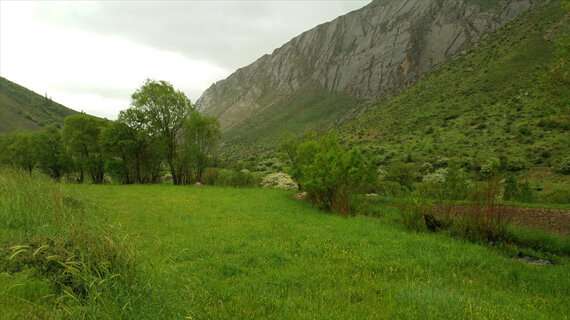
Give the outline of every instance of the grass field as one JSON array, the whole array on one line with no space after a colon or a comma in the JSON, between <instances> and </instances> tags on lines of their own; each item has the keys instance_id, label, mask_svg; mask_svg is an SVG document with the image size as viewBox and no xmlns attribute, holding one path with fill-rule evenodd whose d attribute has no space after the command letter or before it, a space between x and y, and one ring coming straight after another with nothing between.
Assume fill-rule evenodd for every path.
<instances>
[{"instance_id":1,"label":"grass field","mask_svg":"<svg viewBox=\"0 0 570 320\"><path fill-rule=\"evenodd\" d=\"M130 293L123 292L115 303L117 308L97 308L82 317L148 319L486 319L567 319L570 314L570 268L565 260L555 266L533 266L510 258L493 249L453 239L444 235L410 232L391 222L393 216L387 210L385 218L345 218L323 213L295 200L286 192L257 189L229 189L209 187L64 185L64 191L83 203L99 225L113 225L114 232L127 240L136 252L138 281ZM41 311L39 319L66 317L66 303L55 303L52 298L53 290L47 281L26 270L16 273L0 273L0 313L9 319L32 318ZM8 233L1 232L0 241L6 241ZM88 308L79 304L70 308Z\"/></svg>"}]
</instances>

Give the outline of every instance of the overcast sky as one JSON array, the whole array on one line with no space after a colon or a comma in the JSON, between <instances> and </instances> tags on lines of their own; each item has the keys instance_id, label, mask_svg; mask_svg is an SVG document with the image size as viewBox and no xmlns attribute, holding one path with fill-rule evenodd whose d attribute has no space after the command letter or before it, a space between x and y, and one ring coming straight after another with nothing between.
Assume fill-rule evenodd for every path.
<instances>
[{"instance_id":1,"label":"overcast sky","mask_svg":"<svg viewBox=\"0 0 570 320\"><path fill-rule=\"evenodd\" d=\"M46 93L56 101L77 110L112 119L116 118L119 111L128 107L131 93L148 78L170 81L194 101L214 82L225 78L237 68L247 65L265 53L269 53L302 32L367 4L368 0L210 1L76 1L12 1L0 0L0 75L42 94Z\"/></svg>"}]
</instances>

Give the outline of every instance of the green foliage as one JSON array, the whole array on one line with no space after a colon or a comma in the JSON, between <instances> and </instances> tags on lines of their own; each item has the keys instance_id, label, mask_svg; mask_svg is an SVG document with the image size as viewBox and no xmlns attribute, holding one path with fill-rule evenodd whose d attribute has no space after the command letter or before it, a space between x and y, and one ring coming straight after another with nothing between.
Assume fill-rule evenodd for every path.
<instances>
[{"instance_id":1,"label":"green foliage","mask_svg":"<svg viewBox=\"0 0 570 320\"><path fill-rule=\"evenodd\" d=\"M132 96L132 108L139 110L145 126L154 136L159 137L163 140L165 147L165 158L172 176L174 184L180 184L184 182L183 174L177 170L176 161L179 155L177 151L178 145L177 138L182 131L185 121L193 110L192 104L183 92L177 90L169 83L165 81L161 81L147 80Z\"/></svg>"},{"instance_id":2,"label":"green foliage","mask_svg":"<svg viewBox=\"0 0 570 320\"><path fill-rule=\"evenodd\" d=\"M210 184L219 186L240 187L252 187L258 185L260 179L253 174L247 169L238 170L226 169L219 169L216 174L214 179L214 175L210 174L209 180L212 181L213 178L213 183L210 182Z\"/></svg>"},{"instance_id":3,"label":"green foliage","mask_svg":"<svg viewBox=\"0 0 570 320\"><path fill-rule=\"evenodd\" d=\"M38 161L38 165L42 172L48 175L55 180L60 180L66 172L70 171L71 165L71 159L65 150L61 132L57 127L52 126L43 131L37 133L37 146L33 149L37 153Z\"/></svg>"},{"instance_id":4,"label":"green foliage","mask_svg":"<svg viewBox=\"0 0 570 320\"><path fill-rule=\"evenodd\" d=\"M471 192L473 188L473 184L468 175L464 170L460 168L458 164L453 163L449 165L449 167L436 170L434 173L428 174L423 177L423 183L418 184L416 188L419 194L423 197L440 200L465 200Z\"/></svg>"},{"instance_id":5,"label":"green foliage","mask_svg":"<svg viewBox=\"0 0 570 320\"><path fill-rule=\"evenodd\" d=\"M518 182L517 178L513 175L509 175L505 180L503 199L509 201L514 201L526 203L532 203L535 199L535 193L530 183L527 178L524 182Z\"/></svg>"},{"instance_id":6,"label":"green foliage","mask_svg":"<svg viewBox=\"0 0 570 320\"><path fill-rule=\"evenodd\" d=\"M519 187L519 185L517 181L516 176L512 175L509 175L505 180L504 193L503 198L508 201L511 200L515 200L518 196L520 192Z\"/></svg>"},{"instance_id":7,"label":"green foliage","mask_svg":"<svg viewBox=\"0 0 570 320\"><path fill-rule=\"evenodd\" d=\"M557 170L561 173L566 175L570 175L570 157L567 157L563 159L562 160L558 166Z\"/></svg>"},{"instance_id":8,"label":"green foliage","mask_svg":"<svg viewBox=\"0 0 570 320\"><path fill-rule=\"evenodd\" d=\"M541 196L540 200L547 203L564 204L570 204L570 187L568 186L560 186L548 192L547 192Z\"/></svg>"},{"instance_id":9,"label":"green foliage","mask_svg":"<svg viewBox=\"0 0 570 320\"><path fill-rule=\"evenodd\" d=\"M375 176L374 170L369 161L359 149L348 149L342 146L335 136L326 136L319 139L305 141L298 145L295 154L295 159L293 163L293 172L303 190L308 193L308 198L321 209L336 211L345 214L349 213L351 197L373 183Z\"/></svg>"},{"instance_id":10,"label":"green foliage","mask_svg":"<svg viewBox=\"0 0 570 320\"><path fill-rule=\"evenodd\" d=\"M401 213L402 221L403 225L410 230L418 232L425 231L427 230L425 217L428 212L426 212L426 206L422 197L414 197L411 201L412 203L406 207L402 209Z\"/></svg>"},{"instance_id":11,"label":"green foliage","mask_svg":"<svg viewBox=\"0 0 570 320\"><path fill-rule=\"evenodd\" d=\"M102 130L109 124L107 122L85 114L77 114L65 118L62 135L65 146L72 157L80 172L79 182L83 182L84 178L84 171L88 172L93 183L103 183L105 165L103 151L100 145L100 138Z\"/></svg>"},{"instance_id":12,"label":"green foliage","mask_svg":"<svg viewBox=\"0 0 570 320\"><path fill-rule=\"evenodd\" d=\"M193 111L186 121L183 128L184 136L184 141L181 159L186 167L186 176L189 177L191 176L190 172L194 171L194 179L201 182L204 171L207 167L213 164L216 154L219 141L221 136L220 127L217 119L201 115L199 112Z\"/></svg>"},{"instance_id":13,"label":"green foliage","mask_svg":"<svg viewBox=\"0 0 570 320\"><path fill-rule=\"evenodd\" d=\"M10 156L10 161L14 166L26 171L31 175L33 170L38 162L38 157L35 149L38 145L36 137L33 133L19 133L14 135L11 142L8 146L8 152Z\"/></svg>"},{"instance_id":14,"label":"green foliage","mask_svg":"<svg viewBox=\"0 0 570 320\"><path fill-rule=\"evenodd\" d=\"M399 183L395 181L379 180L375 186L374 191L380 195L387 197L402 197L408 194L410 190L408 190Z\"/></svg>"},{"instance_id":15,"label":"green foliage","mask_svg":"<svg viewBox=\"0 0 570 320\"><path fill-rule=\"evenodd\" d=\"M417 173L417 169L414 164L410 163L399 162L395 162L388 167L386 171L386 175L384 176L384 180L395 182L397 183L409 191L413 190L414 184L418 178Z\"/></svg>"},{"instance_id":16,"label":"green foliage","mask_svg":"<svg viewBox=\"0 0 570 320\"><path fill-rule=\"evenodd\" d=\"M107 158L107 167L110 173L116 177L123 183L127 184L134 183L146 183L158 181L162 156L163 145L159 139L150 136L138 117L139 112L135 109L129 109L120 113L118 121L111 124L102 131L100 142Z\"/></svg>"}]
</instances>

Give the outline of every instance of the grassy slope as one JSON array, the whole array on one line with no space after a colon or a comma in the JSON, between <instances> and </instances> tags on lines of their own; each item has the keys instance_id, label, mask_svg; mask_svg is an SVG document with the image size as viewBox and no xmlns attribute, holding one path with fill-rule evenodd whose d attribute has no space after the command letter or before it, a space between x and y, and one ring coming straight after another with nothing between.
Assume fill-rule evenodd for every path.
<instances>
[{"instance_id":1,"label":"grassy slope","mask_svg":"<svg viewBox=\"0 0 570 320\"><path fill-rule=\"evenodd\" d=\"M454 240L440 235L410 233L380 219L362 218L342 218L321 213L304 203L292 200L287 193L271 190L160 186L74 186L67 186L96 207L109 223L120 224L136 247L141 269L148 281L148 299L139 303L131 318L200 319L450 319L470 318L489 319L563 319L570 314L570 281L568 264L545 267L532 266L510 259L484 247ZM26 298L42 307L41 297L50 293L45 284L31 277L0 275L4 284L0 288L0 310L4 315L25 313Z\"/></svg>"},{"instance_id":2,"label":"grassy slope","mask_svg":"<svg viewBox=\"0 0 570 320\"><path fill-rule=\"evenodd\" d=\"M510 158L519 158L527 162L529 166L552 166L570 151L570 89L563 84L553 84L550 71L559 60L556 54L556 44L561 38L570 36L570 20L555 0L552 4L523 16L487 39L474 50L430 75L399 95L379 103L366 113L349 123L341 130L350 141L367 145L377 154L383 154L383 159L404 158L410 154L416 162L429 161L444 156L470 161L484 160L504 154Z\"/></svg>"},{"instance_id":3,"label":"grassy slope","mask_svg":"<svg viewBox=\"0 0 570 320\"><path fill-rule=\"evenodd\" d=\"M303 105L291 101L291 105L321 110L318 116L322 117L311 129L327 130L350 112L360 114L343 124L338 130L349 142L363 145L383 164L411 157L417 163L432 162L441 157L457 158L466 163L483 163L492 157L506 156L510 159L519 159L529 167L556 167L562 157L570 153L570 91L565 84L554 84L551 80L551 71L560 58L556 52L556 45L561 38L570 36L570 19L564 14L557 1L523 15L510 24L483 40L478 47L429 75L401 93L374 104L357 108L346 108L358 102L324 95L315 101L305 96ZM300 119L301 109L293 107L294 112L272 122L266 122L261 130L257 120L252 120L252 125L227 134L225 154L244 159L251 157L271 157L279 136L285 131L303 133L299 128L318 117L311 117L305 123ZM343 110L343 113L332 113L327 110ZM297 123L297 127L287 126L288 122ZM480 1L480 5L488 5L490 1ZM326 104L335 107L327 109Z\"/></svg>"},{"instance_id":4,"label":"grassy slope","mask_svg":"<svg viewBox=\"0 0 570 320\"><path fill-rule=\"evenodd\" d=\"M0 77L0 133L18 130L36 129L53 124L63 124L63 118L76 112L35 93L4 78Z\"/></svg>"},{"instance_id":5,"label":"grassy slope","mask_svg":"<svg viewBox=\"0 0 570 320\"><path fill-rule=\"evenodd\" d=\"M302 133L308 130L315 130L332 129L333 124L345 116L358 104L358 100L346 95L333 93L310 86L290 96L279 98L276 103L259 112L245 123L229 130L223 134L226 147L223 151L226 155L231 156L241 153L247 153L248 148L253 146L252 155L261 149L272 149L283 135L289 132Z\"/></svg>"}]
</instances>

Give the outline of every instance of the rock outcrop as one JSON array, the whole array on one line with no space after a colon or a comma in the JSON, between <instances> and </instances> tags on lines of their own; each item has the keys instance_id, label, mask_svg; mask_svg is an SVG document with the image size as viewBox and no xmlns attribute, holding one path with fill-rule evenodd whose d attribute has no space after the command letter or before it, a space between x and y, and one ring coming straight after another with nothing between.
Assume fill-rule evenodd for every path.
<instances>
[{"instance_id":1,"label":"rock outcrop","mask_svg":"<svg viewBox=\"0 0 570 320\"><path fill-rule=\"evenodd\" d=\"M224 131L244 124L258 113L275 114L282 112L283 104L278 101L290 98L308 86L317 87L327 92L338 93L365 100L376 99L413 83L423 74L446 62L475 44L484 34L495 30L533 6L533 0L501 0L493 1L471 0L377 0L360 9L318 26L296 37L269 55L265 55L250 65L240 69L226 79L213 84L198 101L199 108L205 113L219 118Z\"/></svg>"}]
</instances>

